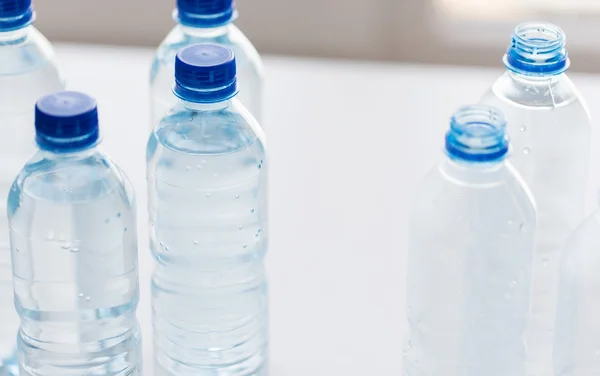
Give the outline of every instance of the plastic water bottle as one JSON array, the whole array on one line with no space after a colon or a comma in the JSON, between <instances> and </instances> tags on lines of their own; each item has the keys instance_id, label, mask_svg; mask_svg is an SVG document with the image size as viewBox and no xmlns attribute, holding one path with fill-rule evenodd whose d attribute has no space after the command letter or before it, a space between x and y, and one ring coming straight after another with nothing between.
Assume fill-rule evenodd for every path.
<instances>
[{"instance_id":1,"label":"plastic water bottle","mask_svg":"<svg viewBox=\"0 0 600 376\"><path fill-rule=\"evenodd\" d=\"M141 360L140 335L136 314L139 293L138 284L136 218L133 190L126 176L105 154L98 150L98 118L95 100L83 94L74 92L59 92L42 98L37 102L35 117L36 141L40 150L28 161L11 188L8 203L8 211L13 267L15 305L21 319L18 341L20 376L77 376L86 375L118 376L141 375Z\"/></svg>"},{"instance_id":2,"label":"plastic water bottle","mask_svg":"<svg viewBox=\"0 0 600 376\"><path fill-rule=\"evenodd\" d=\"M238 98L258 121L262 121L262 94L263 64L258 52L246 37L233 23L237 17L234 0L177 0L177 9L174 14L174 19L178 24L169 34L159 47L153 62L151 72L151 130L158 123L168 109L177 103L177 99L172 93L174 72L175 56L180 49L193 44L204 43L211 43L223 45L231 49L236 56L239 88L240 93Z\"/></svg>"},{"instance_id":3,"label":"plastic water bottle","mask_svg":"<svg viewBox=\"0 0 600 376\"><path fill-rule=\"evenodd\" d=\"M584 376L600 374L600 299L600 255L598 251L600 247L600 209L593 213L575 232L569 240L564 253L561 257L556 326L554 346L554 376Z\"/></svg>"},{"instance_id":4,"label":"plastic water bottle","mask_svg":"<svg viewBox=\"0 0 600 376\"><path fill-rule=\"evenodd\" d=\"M585 102L565 72L570 65L565 45L565 35L561 29L551 24L527 23L517 27L512 38L512 43L503 59L508 71L498 78L481 102L497 107L505 114L514 151L510 159L533 193L539 220L535 256L531 316L526 340L529 351L531 374L546 375L551 373L553 332L555 318L559 255L564 248L567 238L584 218L584 202L590 151L590 118Z\"/></svg>"},{"instance_id":5,"label":"plastic water bottle","mask_svg":"<svg viewBox=\"0 0 600 376\"><path fill-rule=\"evenodd\" d=\"M149 197L150 241L156 265L153 277L153 314L156 376L216 375L267 376L267 296L264 260L267 250L267 163L263 133L258 123L234 97L237 93L234 54L225 47L213 44L200 44L185 48L177 54L174 92L181 101L169 110L150 136L147 152Z\"/></svg>"},{"instance_id":6,"label":"plastic water bottle","mask_svg":"<svg viewBox=\"0 0 600 376\"><path fill-rule=\"evenodd\" d=\"M63 89L63 81L51 45L32 25L34 14L30 0L0 0L0 131L2 135L0 139L0 190L0 212L6 213L6 198L13 180L25 162L34 151L32 140L34 106L37 99L43 95ZM15 312L13 301L12 269L10 263L10 254L7 219L5 215L0 215L0 318L0 375L5 376L18 372L15 353L15 342L18 325L18 317Z\"/></svg>"},{"instance_id":7,"label":"plastic water bottle","mask_svg":"<svg viewBox=\"0 0 600 376\"><path fill-rule=\"evenodd\" d=\"M409 223L409 247L407 303L410 334L405 353L405 376L454 376L475 375L498 376L526 376L526 349L522 340L528 317L530 298L530 284L536 222L536 212L530 193L512 166L505 160L508 148L504 119L500 113L489 107L479 105L463 108L454 114L446 140L446 157L426 178L414 202Z\"/></svg>"}]
</instances>

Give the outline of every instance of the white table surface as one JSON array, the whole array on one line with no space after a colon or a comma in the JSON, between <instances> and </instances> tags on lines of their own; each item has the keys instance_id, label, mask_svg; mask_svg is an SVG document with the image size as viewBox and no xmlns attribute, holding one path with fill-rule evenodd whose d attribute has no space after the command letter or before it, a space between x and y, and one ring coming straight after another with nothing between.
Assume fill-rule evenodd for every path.
<instances>
[{"instance_id":1,"label":"white table surface","mask_svg":"<svg viewBox=\"0 0 600 376\"><path fill-rule=\"evenodd\" d=\"M331 376L400 375L405 328L405 273L407 208L421 178L441 157L441 148L449 117L458 106L474 102L503 69L465 68L383 64L267 57L265 61L267 73L265 121L271 162L270 181L270 246L268 264L270 288L271 376ZM143 329L145 375L152 375L152 353L149 285L152 261L148 247L145 170L145 145L148 134L148 76L153 51L149 49L76 45L58 45L57 50L67 76L69 89L84 91L98 99L104 141L103 147L127 173L135 186L138 200L140 274L142 293L138 316ZM589 102L592 113L600 107L600 76L572 74L573 79ZM600 179L598 147L593 151L589 195L589 209L595 208L594 191ZM594 127L594 145L599 146L598 130Z\"/></svg>"}]
</instances>

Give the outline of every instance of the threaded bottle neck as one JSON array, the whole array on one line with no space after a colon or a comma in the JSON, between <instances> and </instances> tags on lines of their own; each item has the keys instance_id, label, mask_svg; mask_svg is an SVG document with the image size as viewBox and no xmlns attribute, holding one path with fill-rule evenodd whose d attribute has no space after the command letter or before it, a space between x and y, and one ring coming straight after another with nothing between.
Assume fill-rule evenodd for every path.
<instances>
[{"instance_id":1,"label":"threaded bottle neck","mask_svg":"<svg viewBox=\"0 0 600 376\"><path fill-rule=\"evenodd\" d=\"M500 161L504 159L508 151L509 142L505 130L506 126L506 122L502 114L494 108L482 105L474 105L461 108L452 116L451 120L450 129L446 135L446 151L449 157L455 160L476 163L487 163Z\"/></svg>"},{"instance_id":2,"label":"threaded bottle neck","mask_svg":"<svg viewBox=\"0 0 600 376\"><path fill-rule=\"evenodd\" d=\"M565 47L566 43L566 38L565 34L558 26L546 23L526 23L517 26L513 34L511 43L504 58L504 64L510 70L518 74L537 76L552 75L557 75L566 71L570 64L567 51Z\"/></svg>"}]
</instances>

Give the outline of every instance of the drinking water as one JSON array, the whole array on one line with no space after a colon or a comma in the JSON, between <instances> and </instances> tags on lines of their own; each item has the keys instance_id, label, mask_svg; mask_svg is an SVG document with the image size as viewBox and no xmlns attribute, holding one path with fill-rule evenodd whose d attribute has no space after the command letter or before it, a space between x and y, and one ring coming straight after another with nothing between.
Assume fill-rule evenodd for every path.
<instances>
[{"instance_id":1,"label":"drinking water","mask_svg":"<svg viewBox=\"0 0 600 376\"><path fill-rule=\"evenodd\" d=\"M0 139L0 192L0 212L6 213L6 198L13 180L25 162L34 151L32 140L33 134L33 118L35 101L43 95L62 89L64 85L53 50L49 42L31 25L34 18L33 8L30 0L0 0L0 131L3 135ZM0 375L4 376L16 373L15 341L19 321L14 309L13 299L12 270L10 262L10 252L7 220L5 215L0 215L0 318Z\"/></svg>"},{"instance_id":2,"label":"drinking water","mask_svg":"<svg viewBox=\"0 0 600 376\"><path fill-rule=\"evenodd\" d=\"M536 212L531 196L522 180L505 158L508 150L508 141L505 132L505 121L501 113L489 107L478 105L463 108L453 115L446 139L446 157L426 178L414 202L409 223L409 247L407 304L410 332L405 354L405 376L454 376L475 375L498 376L526 376L526 347L522 340L528 317L530 298L530 283L536 224Z\"/></svg>"},{"instance_id":3,"label":"drinking water","mask_svg":"<svg viewBox=\"0 0 600 376\"><path fill-rule=\"evenodd\" d=\"M60 92L43 97L37 102L35 116L36 140L39 150L27 163L12 186L8 201L8 212L13 268L15 306L21 319L18 341L20 376L78 376L85 375L120 376L141 375L140 333L136 317L139 292L138 284L136 217L133 190L126 176L105 154L98 150L98 117L95 100L83 94L74 92Z\"/></svg>"},{"instance_id":4,"label":"drinking water","mask_svg":"<svg viewBox=\"0 0 600 376\"><path fill-rule=\"evenodd\" d=\"M265 156L264 136L257 122L234 97L236 93L235 60L231 51L225 47L212 44L200 44L185 48L178 53L175 68L176 85L174 91L181 101L168 111L150 136L147 152L149 195L150 241L156 267L153 276L153 314L156 376L216 375L267 376L267 296L264 261L268 246L267 197L267 160Z\"/></svg>"},{"instance_id":5,"label":"drinking water","mask_svg":"<svg viewBox=\"0 0 600 376\"><path fill-rule=\"evenodd\" d=\"M553 332L555 318L559 255L568 237L583 219L585 191L587 179L590 150L590 121L588 109L583 99L565 72L570 64L565 46L565 35L561 29L551 24L526 23L517 27L512 38L512 42L504 59L508 71L499 78L484 97L481 102L498 108L505 113L508 124L508 130L514 150L510 159L533 193L539 220L535 256L531 315L526 340L529 351L531 374L549 375L551 371Z\"/></svg>"},{"instance_id":6,"label":"drinking water","mask_svg":"<svg viewBox=\"0 0 600 376\"><path fill-rule=\"evenodd\" d=\"M238 98L258 121L262 121L262 94L263 66L260 56L252 44L246 37L233 23L237 17L237 12L233 0L178 0L174 18L178 24L169 34L159 47L152 65L150 81L151 91L151 118L150 129L154 128L166 112L178 102L177 98L173 94L175 56L181 48L198 43L211 43L223 45L231 49L236 56L239 87L240 94Z\"/></svg>"}]
</instances>

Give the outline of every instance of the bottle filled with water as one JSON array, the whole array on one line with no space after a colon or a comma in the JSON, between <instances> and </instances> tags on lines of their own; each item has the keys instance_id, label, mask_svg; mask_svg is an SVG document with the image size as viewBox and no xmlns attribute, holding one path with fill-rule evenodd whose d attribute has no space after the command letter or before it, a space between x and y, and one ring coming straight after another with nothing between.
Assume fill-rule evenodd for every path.
<instances>
[{"instance_id":1,"label":"bottle filled with water","mask_svg":"<svg viewBox=\"0 0 600 376\"><path fill-rule=\"evenodd\" d=\"M405 376L454 376L475 375L498 376L526 376L526 349L522 340L528 317L530 298L530 283L536 223L536 211L530 194L522 180L506 160L508 146L503 115L490 107L479 105L461 108L452 118L450 128L446 136L446 157L426 178L413 204L409 224L409 247L407 304L410 332L405 354Z\"/></svg>"},{"instance_id":2,"label":"bottle filled with water","mask_svg":"<svg viewBox=\"0 0 600 376\"><path fill-rule=\"evenodd\" d=\"M561 29L551 24L527 23L517 27L504 60L507 70L493 85L481 102L499 108L506 116L509 133L514 150L511 161L524 179L534 196L539 220L535 254L531 318L526 337L526 341L530 352L530 365L532 374L550 374L555 313L559 255L568 237L583 219L590 149L590 118L586 104L565 72L569 66L568 54L565 48L565 35Z\"/></svg>"},{"instance_id":3,"label":"bottle filled with water","mask_svg":"<svg viewBox=\"0 0 600 376\"><path fill-rule=\"evenodd\" d=\"M569 239L564 252L561 258L556 321L554 347L554 376L584 376L600 374L600 264L600 209L597 209L574 233Z\"/></svg>"},{"instance_id":4,"label":"bottle filled with water","mask_svg":"<svg viewBox=\"0 0 600 376\"><path fill-rule=\"evenodd\" d=\"M0 139L0 190L0 212L6 213L6 198L12 182L22 166L34 151L32 140L34 108L36 100L43 95L63 89L63 81L57 65L57 60L50 44L32 25L34 18L34 11L30 0L0 0L0 131L3 135ZM5 376L18 372L15 353L15 341L19 321L14 309L13 298L12 273L8 232L8 224L5 215L0 215L0 318L0 375Z\"/></svg>"},{"instance_id":5,"label":"bottle filled with water","mask_svg":"<svg viewBox=\"0 0 600 376\"><path fill-rule=\"evenodd\" d=\"M98 116L95 100L83 94L74 92L60 92L43 97L37 102L35 116L36 140L39 150L27 163L10 189L8 212L13 268L15 306L21 319L18 341L20 376L70 376L93 375L112 376L141 375L140 333L136 317L139 290L138 285L136 220L133 190L124 173L99 149Z\"/></svg>"},{"instance_id":6,"label":"bottle filled with water","mask_svg":"<svg viewBox=\"0 0 600 376\"><path fill-rule=\"evenodd\" d=\"M153 277L153 314L156 376L214 375L267 376L267 296L264 261L267 250L267 163L263 133L258 123L234 97L237 93L234 54L225 47L213 44L199 44L182 49L177 55L175 71L176 82L174 92L181 99L165 116L151 134L147 151L151 251L157 263Z\"/></svg>"},{"instance_id":7,"label":"bottle filled with water","mask_svg":"<svg viewBox=\"0 0 600 376\"><path fill-rule=\"evenodd\" d=\"M159 47L152 65L150 81L151 91L151 130L158 123L168 109L177 103L177 99L172 93L174 72L175 56L181 48L198 43L212 43L226 46L232 50L236 56L239 87L240 94L238 98L242 103L260 123L262 119L262 93L263 65L259 54L247 38L233 23L237 17L234 0L177 0L177 8L174 15L177 25L169 34Z\"/></svg>"}]
</instances>

